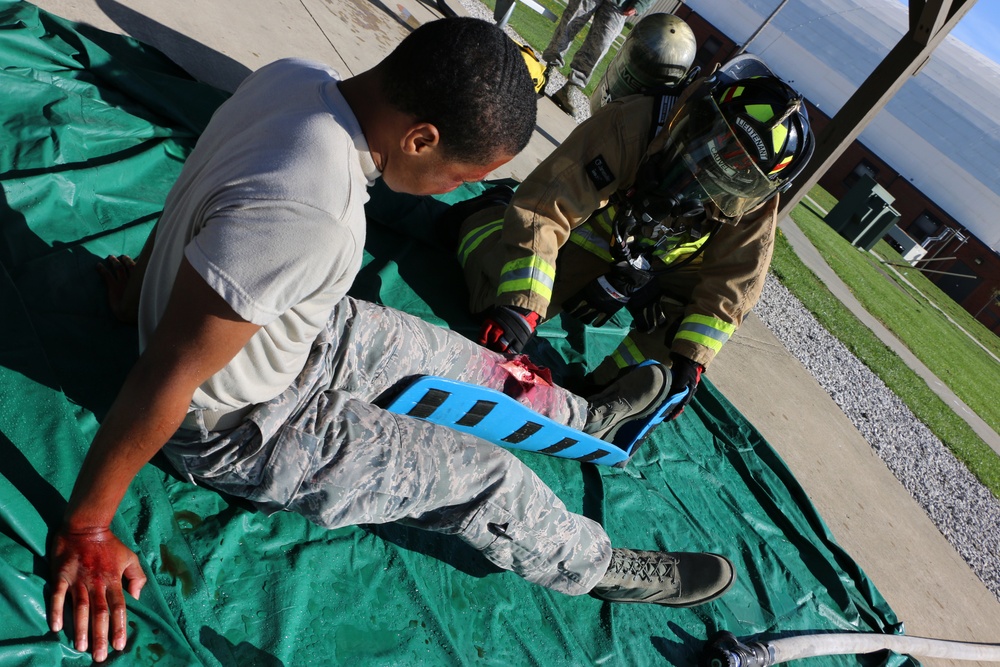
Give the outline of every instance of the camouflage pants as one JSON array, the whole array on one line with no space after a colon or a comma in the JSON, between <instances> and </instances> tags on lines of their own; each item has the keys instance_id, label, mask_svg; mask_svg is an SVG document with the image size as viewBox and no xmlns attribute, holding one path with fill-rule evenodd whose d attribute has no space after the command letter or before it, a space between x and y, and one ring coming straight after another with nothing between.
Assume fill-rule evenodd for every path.
<instances>
[{"instance_id":1,"label":"camouflage pants","mask_svg":"<svg viewBox=\"0 0 1000 667\"><path fill-rule=\"evenodd\" d=\"M583 43L572 59L569 83L582 87L586 86L595 66L601 61L615 39L622 31L626 18L615 4L606 0L569 0L550 41L542 55L542 60L549 64L564 65L564 56L576 36L593 17L589 32Z\"/></svg>"},{"instance_id":2,"label":"camouflage pants","mask_svg":"<svg viewBox=\"0 0 1000 667\"><path fill-rule=\"evenodd\" d=\"M569 594L585 594L602 578L610 558L610 542L601 525L570 511L528 467L507 451L481 439L451 429L385 411L372 403L408 378L418 375L437 375L510 392L511 377L501 357L456 334L395 310L347 298L338 305L295 384L270 402L255 407L240 426L226 433L181 429L163 450L173 464L192 480L250 500L265 512L294 511L328 528L369 523L399 522L460 538L483 553L490 561L535 583ZM580 429L586 420L586 401L560 388L535 385L516 398L557 421Z\"/></svg>"}]
</instances>

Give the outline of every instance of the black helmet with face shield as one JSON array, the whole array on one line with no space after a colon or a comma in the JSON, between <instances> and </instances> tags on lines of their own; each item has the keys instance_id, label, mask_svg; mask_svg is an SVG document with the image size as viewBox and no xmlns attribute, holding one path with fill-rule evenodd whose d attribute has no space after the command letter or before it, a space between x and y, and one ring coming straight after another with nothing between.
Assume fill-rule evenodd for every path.
<instances>
[{"instance_id":1,"label":"black helmet with face shield","mask_svg":"<svg viewBox=\"0 0 1000 667\"><path fill-rule=\"evenodd\" d=\"M814 142L802 97L786 83L775 76L759 58L745 53L727 63L713 77L694 84L683 93L672 116L657 138L640 168L628 203L633 219L647 223L700 215L711 203L724 220L732 222L789 187L794 177L799 174L813 152Z\"/></svg>"}]
</instances>

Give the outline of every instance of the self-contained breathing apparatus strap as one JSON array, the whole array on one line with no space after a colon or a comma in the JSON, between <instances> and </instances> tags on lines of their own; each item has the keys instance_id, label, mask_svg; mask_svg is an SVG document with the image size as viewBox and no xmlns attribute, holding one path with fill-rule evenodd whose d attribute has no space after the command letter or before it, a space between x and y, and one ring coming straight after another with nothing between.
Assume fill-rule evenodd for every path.
<instances>
[{"instance_id":1,"label":"self-contained breathing apparatus strap","mask_svg":"<svg viewBox=\"0 0 1000 667\"><path fill-rule=\"evenodd\" d=\"M662 242L668 238L667 234L662 235L657 243L644 249L638 253L633 252L633 244L628 241L633 232L641 223L635 217L633 202L642 200L643 193L639 191L639 187L635 187L623 196L615 196L616 214L612 222L612 230L610 250L613 259L617 262L624 262L636 269L659 275L676 270L688 264L701 255L722 223L716 220L707 234L709 238L692 253L682 260L656 270L652 269L653 254ZM647 144L651 142L666 125L681 94L694 76L690 76L680 84L649 91L648 94L656 95ZM646 222L652 225L657 223L651 219Z\"/></svg>"},{"instance_id":2,"label":"self-contained breathing apparatus strap","mask_svg":"<svg viewBox=\"0 0 1000 667\"><path fill-rule=\"evenodd\" d=\"M628 242L628 237L637 224L630 210L626 207L621 207L612 224L612 234L610 250L613 259L617 262L626 262L634 268L654 275L661 275L675 271L689 264L702 255L709 244L714 238L716 233L723 223L718 220L714 220L711 229L706 233L707 239L693 252L683 259L657 269L653 268L652 260L655 252L668 236L664 234L657 243L642 249L640 253L633 253L631 246L636 242Z\"/></svg>"},{"instance_id":3,"label":"self-contained breathing apparatus strap","mask_svg":"<svg viewBox=\"0 0 1000 667\"><path fill-rule=\"evenodd\" d=\"M665 127L672 111L682 93L690 83L696 79L700 72L701 67L692 67L683 80L673 85L662 85L644 90L643 94L655 96L654 111L648 138L647 145L651 142L654 137Z\"/></svg>"},{"instance_id":4,"label":"self-contained breathing apparatus strap","mask_svg":"<svg viewBox=\"0 0 1000 667\"><path fill-rule=\"evenodd\" d=\"M661 130L665 127L672 111L681 93L672 87L668 92L659 93L654 104L654 110L649 133L649 142L658 135Z\"/></svg>"}]
</instances>

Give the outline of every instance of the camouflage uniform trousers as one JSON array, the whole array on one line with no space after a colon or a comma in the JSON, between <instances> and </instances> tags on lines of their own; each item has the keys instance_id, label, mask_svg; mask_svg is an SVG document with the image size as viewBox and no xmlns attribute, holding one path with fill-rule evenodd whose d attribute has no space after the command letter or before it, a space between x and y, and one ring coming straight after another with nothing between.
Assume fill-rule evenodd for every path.
<instances>
[{"instance_id":1,"label":"camouflage uniform trousers","mask_svg":"<svg viewBox=\"0 0 1000 667\"><path fill-rule=\"evenodd\" d=\"M609 537L598 523L570 511L527 466L507 451L474 436L381 409L372 403L415 375L436 375L510 392L512 376L502 365L508 360L455 333L394 310L346 297L334 310L296 383L275 399L254 407L241 424L228 432L199 431L180 429L164 449L169 461L191 480L249 500L265 512L292 511L330 529L351 525L396 522L458 537L484 554L491 562L532 582L571 595L585 594L602 578L611 557ZM535 385L517 399L551 418L579 429L586 421L586 401L558 387Z\"/></svg>"},{"instance_id":2,"label":"camouflage uniform trousers","mask_svg":"<svg viewBox=\"0 0 1000 667\"><path fill-rule=\"evenodd\" d=\"M568 78L569 83L583 88L587 85L596 64L600 62L624 27L626 17L611 0L569 0L551 39L541 58L548 64L556 64L561 68L564 64L564 56L576 36L593 16L593 21L584 42L574 56L571 63L571 72Z\"/></svg>"}]
</instances>

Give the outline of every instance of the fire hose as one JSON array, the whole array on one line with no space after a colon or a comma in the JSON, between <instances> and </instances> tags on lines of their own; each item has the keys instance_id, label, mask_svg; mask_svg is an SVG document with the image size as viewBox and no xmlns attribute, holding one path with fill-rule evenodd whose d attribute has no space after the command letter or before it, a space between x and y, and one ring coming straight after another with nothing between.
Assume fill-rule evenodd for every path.
<instances>
[{"instance_id":1,"label":"fire hose","mask_svg":"<svg viewBox=\"0 0 1000 667\"><path fill-rule=\"evenodd\" d=\"M970 643L901 635L887 635L872 633L838 633L806 635L763 641L740 641L732 633L723 631L716 635L709 643L704 651L701 664L705 667L764 667L803 658L834 655L863 654L886 650L901 654L925 657L993 662L1000 662L1000 644Z\"/></svg>"}]
</instances>

